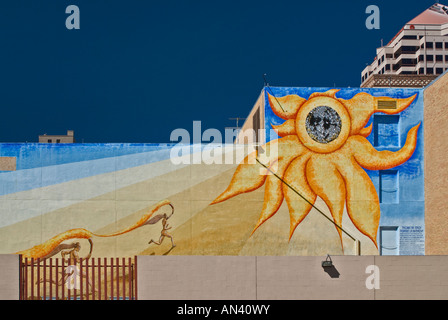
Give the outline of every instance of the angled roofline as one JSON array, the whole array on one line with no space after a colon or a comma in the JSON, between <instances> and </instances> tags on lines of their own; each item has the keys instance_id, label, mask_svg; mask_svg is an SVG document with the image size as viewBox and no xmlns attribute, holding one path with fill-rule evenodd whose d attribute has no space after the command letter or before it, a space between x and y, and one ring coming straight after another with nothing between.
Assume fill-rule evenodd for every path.
<instances>
[{"instance_id":1,"label":"angled roofline","mask_svg":"<svg viewBox=\"0 0 448 320\"><path fill-rule=\"evenodd\" d=\"M440 75L435 79L429 83L429 84L424 87L423 86L423 90L425 90L435 83L436 82L445 75L448 74L448 69L446 70Z\"/></svg>"}]
</instances>

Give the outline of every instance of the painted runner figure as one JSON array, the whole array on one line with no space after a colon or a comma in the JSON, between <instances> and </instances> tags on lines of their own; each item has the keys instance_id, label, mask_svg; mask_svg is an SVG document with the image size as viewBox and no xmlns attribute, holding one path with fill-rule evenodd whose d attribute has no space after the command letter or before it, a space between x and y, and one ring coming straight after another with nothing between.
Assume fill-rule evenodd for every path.
<instances>
[{"instance_id":1,"label":"painted runner figure","mask_svg":"<svg viewBox=\"0 0 448 320\"><path fill-rule=\"evenodd\" d=\"M173 208L172 212L168 217L166 213L162 215L159 215L148 221L148 224L153 224L162 219L162 226L161 235L158 242L157 242L152 239L147 243L149 244L153 243L157 245L161 245L165 237L170 238L171 240L172 248L176 246L173 240L173 236L168 233L167 231L171 229L173 227L170 227L167 221L174 213L174 209L172 205L172 210Z\"/></svg>"}]
</instances>

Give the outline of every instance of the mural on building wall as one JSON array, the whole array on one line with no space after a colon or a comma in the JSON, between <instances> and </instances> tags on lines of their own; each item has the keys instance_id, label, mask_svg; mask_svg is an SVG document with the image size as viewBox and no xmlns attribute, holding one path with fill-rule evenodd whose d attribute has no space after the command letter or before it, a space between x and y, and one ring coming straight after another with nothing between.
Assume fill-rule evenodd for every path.
<instances>
[{"instance_id":1,"label":"mural on building wall","mask_svg":"<svg viewBox=\"0 0 448 320\"><path fill-rule=\"evenodd\" d=\"M335 97L339 90L331 90L322 93L316 92L305 99L297 95L289 95L278 98L267 92L269 105L274 113L286 122L272 126L281 138L269 142L265 145L268 155L273 144L278 150L274 157L267 158L268 163L257 160L258 164L250 159L259 157L258 150L252 154L237 168L229 186L213 203L218 203L243 193L250 192L265 185L264 202L260 217L252 233L275 214L285 199L288 206L290 215L290 239L295 230L311 210L318 196L324 200L330 211L342 243L342 217L346 206L349 217L358 230L373 241L377 248L377 236L381 211L377 192L370 178L363 169L374 170L384 170L393 168L406 162L413 154L417 144L417 134L420 122L408 131L405 145L398 151L377 151L366 138L372 131L373 124L365 127L374 113L396 114L402 112L413 102L417 95L402 99L396 99L388 97L376 97L364 92L359 93L349 100ZM275 163L275 175L265 172L260 173L260 165L264 166L267 172Z\"/></svg>"},{"instance_id":2,"label":"mural on building wall","mask_svg":"<svg viewBox=\"0 0 448 320\"><path fill-rule=\"evenodd\" d=\"M163 228L161 232L161 236L158 243L160 245L164 237L169 237L172 241L172 245L174 245L171 235L166 232L168 227L166 222L173 213L174 215L174 208L168 200L164 200L155 205L134 224L120 231L108 234L96 234L88 230L82 228L72 229L64 232L55 236L43 243L26 250L16 252L16 254L20 254L25 258L45 259L50 258L61 252L63 257L67 254L68 249L71 253L75 250L79 251L80 247L79 242L75 242L70 244L63 244L64 241L74 239L87 239L90 244L90 250L88 256L85 258L90 258L93 250L93 238L98 237L116 237L130 232L143 226L156 224L159 220L163 220ZM166 213L154 215L160 208L168 205L171 207L172 211L168 217ZM154 242L151 238L150 243Z\"/></svg>"},{"instance_id":3,"label":"mural on building wall","mask_svg":"<svg viewBox=\"0 0 448 320\"><path fill-rule=\"evenodd\" d=\"M424 254L423 102L422 90L398 89L264 88L263 93L264 101L265 127L274 128L256 153L241 145L223 145L210 147L207 154L213 159L220 160L230 154L235 162L173 161L174 144L70 144L0 143L0 160L7 164L0 168L0 253L18 253L25 257L44 258L70 255L85 257L151 255L301 255L354 254L352 242L344 232L348 232L361 241L362 254L384 254L390 248L399 247L392 254ZM192 158L206 149L202 146L188 145L178 159ZM320 218L317 208L331 220Z\"/></svg>"}]
</instances>

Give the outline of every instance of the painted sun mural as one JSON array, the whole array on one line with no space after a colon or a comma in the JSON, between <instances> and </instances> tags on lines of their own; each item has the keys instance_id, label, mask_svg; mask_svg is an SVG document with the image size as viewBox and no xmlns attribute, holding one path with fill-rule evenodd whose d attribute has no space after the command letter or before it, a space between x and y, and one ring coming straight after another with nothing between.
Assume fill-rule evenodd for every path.
<instances>
[{"instance_id":1,"label":"painted sun mural","mask_svg":"<svg viewBox=\"0 0 448 320\"><path fill-rule=\"evenodd\" d=\"M377 151L366 138L371 134L373 124L367 125L372 115L379 112L389 115L401 113L409 107L415 99L417 94L405 98L377 97L365 92L358 93L349 99L337 98L338 89L332 89L325 92L314 92L306 99L296 94L290 94L279 98L267 92L269 104L274 114L284 121L281 125L272 125L279 137L266 143L263 148L265 154L276 155L269 158L264 157L257 151L251 154L237 167L227 189L214 200L212 204L220 203L238 195L256 190L265 185L263 208L252 234L263 224L277 213L284 200L287 204L290 216L289 239L311 210L317 198L321 198L329 208L342 244L342 233L341 229L344 207L354 226L378 248L377 235L381 216L380 201L374 185L365 170L387 170L403 164L411 158L417 146L417 135L420 125L418 121L407 133L406 142L402 148L394 151L386 150ZM269 173L270 169L275 167L275 175ZM304 199L297 199L297 193L301 194Z\"/></svg>"}]
</instances>

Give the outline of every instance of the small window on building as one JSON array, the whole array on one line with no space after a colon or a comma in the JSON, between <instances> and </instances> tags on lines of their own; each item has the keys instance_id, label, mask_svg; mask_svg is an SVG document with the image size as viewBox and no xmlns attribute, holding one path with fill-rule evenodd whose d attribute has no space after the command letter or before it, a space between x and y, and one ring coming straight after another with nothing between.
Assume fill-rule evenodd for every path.
<instances>
[{"instance_id":1,"label":"small window on building","mask_svg":"<svg viewBox=\"0 0 448 320\"><path fill-rule=\"evenodd\" d=\"M378 147L400 147L399 126L399 115L374 115L374 145Z\"/></svg>"},{"instance_id":2,"label":"small window on building","mask_svg":"<svg viewBox=\"0 0 448 320\"><path fill-rule=\"evenodd\" d=\"M433 47L433 42L426 42L426 48L428 49L432 49Z\"/></svg>"},{"instance_id":3,"label":"small window on building","mask_svg":"<svg viewBox=\"0 0 448 320\"><path fill-rule=\"evenodd\" d=\"M441 74L443 73L443 68L436 68L436 74L440 75Z\"/></svg>"},{"instance_id":4,"label":"small window on building","mask_svg":"<svg viewBox=\"0 0 448 320\"><path fill-rule=\"evenodd\" d=\"M428 55L426 59L428 60L426 61L432 61L430 62L434 61L434 56L432 55Z\"/></svg>"},{"instance_id":5,"label":"small window on building","mask_svg":"<svg viewBox=\"0 0 448 320\"><path fill-rule=\"evenodd\" d=\"M380 255L399 255L399 246L398 227L396 226L381 226L380 229Z\"/></svg>"},{"instance_id":6,"label":"small window on building","mask_svg":"<svg viewBox=\"0 0 448 320\"><path fill-rule=\"evenodd\" d=\"M419 74L424 74L424 68L420 68L419 70Z\"/></svg>"},{"instance_id":7,"label":"small window on building","mask_svg":"<svg viewBox=\"0 0 448 320\"><path fill-rule=\"evenodd\" d=\"M389 64L388 64L385 66L385 70L388 71L392 70L391 69L391 65Z\"/></svg>"},{"instance_id":8,"label":"small window on building","mask_svg":"<svg viewBox=\"0 0 448 320\"><path fill-rule=\"evenodd\" d=\"M409 75L414 73L411 71L402 71L401 74L405 75Z\"/></svg>"},{"instance_id":9,"label":"small window on building","mask_svg":"<svg viewBox=\"0 0 448 320\"><path fill-rule=\"evenodd\" d=\"M254 114L253 119L253 128L255 132L255 143L257 143L259 142L260 126L260 108L258 108Z\"/></svg>"},{"instance_id":10,"label":"small window on building","mask_svg":"<svg viewBox=\"0 0 448 320\"><path fill-rule=\"evenodd\" d=\"M417 60L415 59L402 59L402 61L401 61L403 66L415 66L417 62Z\"/></svg>"},{"instance_id":11,"label":"small window on building","mask_svg":"<svg viewBox=\"0 0 448 320\"><path fill-rule=\"evenodd\" d=\"M380 201L380 203L387 203L392 204L400 202L398 197L399 195L398 183L399 185L398 176L398 170L381 170L379 173Z\"/></svg>"},{"instance_id":12,"label":"small window on building","mask_svg":"<svg viewBox=\"0 0 448 320\"><path fill-rule=\"evenodd\" d=\"M56 143L60 143L61 141L62 140L58 139L57 138Z\"/></svg>"},{"instance_id":13,"label":"small window on building","mask_svg":"<svg viewBox=\"0 0 448 320\"><path fill-rule=\"evenodd\" d=\"M436 55L436 61L441 62L443 62L443 55Z\"/></svg>"},{"instance_id":14,"label":"small window on building","mask_svg":"<svg viewBox=\"0 0 448 320\"><path fill-rule=\"evenodd\" d=\"M428 74L432 75L434 72L433 68L427 68L427 74Z\"/></svg>"},{"instance_id":15,"label":"small window on building","mask_svg":"<svg viewBox=\"0 0 448 320\"><path fill-rule=\"evenodd\" d=\"M420 55L418 61L420 62L424 61L424 55Z\"/></svg>"},{"instance_id":16,"label":"small window on building","mask_svg":"<svg viewBox=\"0 0 448 320\"><path fill-rule=\"evenodd\" d=\"M443 43L441 42L436 42L436 49L442 49L443 47Z\"/></svg>"},{"instance_id":17,"label":"small window on building","mask_svg":"<svg viewBox=\"0 0 448 320\"><path fill-rule=\"evenodd\" d=\"M52 143L52 139L48 139L47 141L48 143Z\"/></svg>"}]
</instances>

